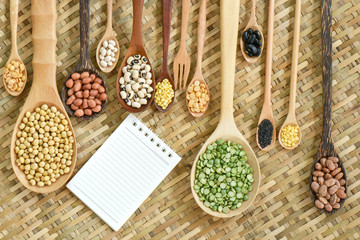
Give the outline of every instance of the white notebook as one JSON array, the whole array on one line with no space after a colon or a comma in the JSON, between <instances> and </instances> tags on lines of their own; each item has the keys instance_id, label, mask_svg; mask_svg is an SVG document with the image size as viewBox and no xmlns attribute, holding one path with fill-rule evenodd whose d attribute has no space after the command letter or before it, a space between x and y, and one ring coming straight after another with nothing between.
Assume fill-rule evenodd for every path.
<instances>
[{"instance_id":1,"label":"white notebook","mask_svg":"<svg viewBox=\"0 0 360 240\"><path fill-rule=\"evenodd\" d=\"M115 231L119 230L120 228L161 182L177 164L181 159L177 154L131 113L73 178L67 185L68 188Z\"/></svg>"}]
</instances>

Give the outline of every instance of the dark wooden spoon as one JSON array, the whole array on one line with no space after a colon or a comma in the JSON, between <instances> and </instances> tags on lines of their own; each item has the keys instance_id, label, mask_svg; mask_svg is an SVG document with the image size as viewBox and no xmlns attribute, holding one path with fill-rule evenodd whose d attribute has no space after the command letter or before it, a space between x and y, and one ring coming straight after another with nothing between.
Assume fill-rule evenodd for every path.
<instances>
[{"instance_id":1,"label":"dark wooden spoon","mask_svg":"<svg viewBox=\"0 0 360 240\"><path fill-rule=\"evenodd\" d=\"M315 164L320 161L321 157L336 157L340 160L338 163L343 173L343 177L345 180L345 192L347 195L347 181L346 172L342 162L335 150L333 142L331 135L331 118L332 96L332 42L331 31L332 27L331 0L322 0L321 3L322 29L322 52L323 74L323 131L319 149L316 156L311 172L310 177L310 194L312 199L315 205L316 193L311 189L312 175L315 168ZM334 213L339 210L343 205L346 199L341 199L339 203L341 207L338 209L333 209L330 213L323 209L318 209L321 211L330 214Z\"/></svg>"},{"instance_id":2,"label":"dark wooden spoon","mask_svg":"<svg viewBox=\"0 0 360 240\"><path fill-rule=\"evenodd\" d=\"M142 38L142 15L144 0L133 0L133 29L130 44L123 61L119 69L116 84L116 92L120 105L127 111L133 113L141 112L145 110L152 102L154 98L155 91L151 92L151 97L148 101L146 105L142 105L140 108L136 108L127 105L120 95L120 85L119 80L123 75L122 69L127 63L127 59L131 56L136 55L134 54L139 54L146 57L148 61L148 63L151 67L152 81L151 87L155 90L155 77L153 69L149 58L146 53L143 43Z\"/></svg>"},{"instance_id":3,"label":"dark wooden spoon","mask_svg":"<svg viewBox=\"0 0 360 240\"><path fill-rule=\"evenodd\" d=\"M106 94L108 95L107 86L106 88L105 80L99 73L92 63L90 58L89 49L89 19L90 15L89 10L89 0L80 0L80 59L77 65L73 68L71 72L65 80L63 84L61 94L61 98L65 108L69 115L71 115L76 118L80 118L74 115L75 111L70 108L66 103L67 97L68 99L67 92L70 89L65 86L66 82L71 76L74 72L81 73L87 71L91 74L95 74L98 77L102 79L102 85L105 89ZM92 119L98 117L102 113L106 106L108 98L102 104L102 108L100 112L94 113L90 116L85 115L80 119Z\"/></svg>"},{"instance_id":4,"label":"dark wooden spoon","mask_svg":"<svg viewBox=\"0 0 360 240\"><path fill-rule=\"evenodd\" d=\"M156 81L156 84L162 81L166 78L167 78L172 86L173 89L175 89L174 82L169 72L168 63L168 51L170 35L171 25L172 4L172 0L162 0L162 4L163 32L163 60L161 72L158 77ZM161 112L166 112L169 110L173 103L175 98L175 93L174 91L174 96L169 104L166 109L164 109L155 103L156 108Z\"/></svg>"}]
</instances>

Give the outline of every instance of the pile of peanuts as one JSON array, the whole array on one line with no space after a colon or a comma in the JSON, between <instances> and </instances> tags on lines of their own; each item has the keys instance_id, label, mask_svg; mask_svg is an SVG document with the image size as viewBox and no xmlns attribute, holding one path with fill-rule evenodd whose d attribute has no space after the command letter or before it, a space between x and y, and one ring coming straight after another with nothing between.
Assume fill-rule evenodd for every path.
<instances>
[{"instance_id":1,"label":"pile of peanuts","mask_svg":"<svg viewBox=\"0 0 360 240\"><path fill-rule=\"evenodd\" d=\"M196 113L202 112L200 113L202 113L206 111L206 106L209 101L209 94L205 85L206 84L200 84L200 81L196 80L188 87L187 94L186 99L187 97L188 102L188 106L191 112Z\"/></svg>"},{"instance_id":2,"label":"pile of peanuts","mask_svg":"<svg viewBox=\"0 0 360 240\"><path fill-rule=\"evenodd\" d=\"M67 92L67 98L66 103L74 112L74 116L81 117L85 115L90 116L101 111L103 104L107 99L107 94L104 87L102 86L103 80L93 73L92 75L87 71L80 73L73 73L70 79L67 80L65 84L68 89Z\"/></svg>"},{"instance_id":3,"label":"pile of peanuts","mask_svg":"<svg viewBox=\"0 0 360 240\"><path fill-rule=\"evenodd\" d=\"M163 109L165 110L172 101L172 100L174 97L174 91L170 81L166 78L159 82L158 82L156 86L155 87L155 103Z\"/></svg>"},{"instance_id":4,"label":"pile of peanuts","mask_svg":"<svg viewBox=\"0 0 360 240\"><path fill-rule=\"evenodd\" d=\"M13 60L5 66L4 71L4 76L3 74L5 84L6 84L9 90L17 92L21 92L25 85L26 75L25 71L25 67L23 63L17 60Z\"/></svg>"},{"instance_id":5,"label":"pile of peanuts","mask_svg":"<svg viewBox=\"0 0 360 240\"><path fill-rule=\"evenodd\" d=\"M298 125L288 125L281 128L280 133L280 140L285 147L295 147L298 142L299 142L300 138L299 139L300 134L300 130Z\"/></svg>"},{"instance_id":6,"label":"pile of peanuts","mask_svg":"<svg viewBox=\"0 0 360 240\"><path fill-rule=\"evenodd\" d=\"M341 199L345 199L347 197L346 190L346 181L344 178L344 174L339 164L339 159L336 157L330 157L326 158L324 157L320 159L320 162L315 163L315 168L312 174L313 176L313 180L311 184L311 189L316 195L315 206L320 209L324 209L330 213L333 209L339 209L340 205L339 203Z\"/></svg>"},{"instance_id":7,"label":"pile of peanuts","mask_svg":"<svg viewBox=\"0 0 360 240\"><path fill-rule=\"evenodd\" d=\"M17 157L16 162L18 166L25 174L31 185L35 185L42 187L45 185L49 186L53 183L62 175L70 172L70 167L72 163L74 137L70 129L69 124L64 115L57 110L55 106L50 107L45 104L40 107L36 108L34 112L27 112L20 123L18 132L16 133L17 137L15 149Z\"/></svg>"},{"instance_id":8,"label":"pile of peanuts","mask_svg":"<svg viewBox=\"0 0 360 240\"><path fill-rule=\"evenodd\" d=\"M106 41L107 40L103 41L102 46L100 49L99 60L101 66L104 67L111 67L116 61L116 60L115 56L118 51L115 41L112 40Z\"/></svg>"},{"instance_id":9,"label":"pile of peanuts","mask_svg":"<svg viewBox=\"0 0 360 240\"><path fill-rule=\"evenodd\" d=\"M128 106L135 108L139 108L143 105L147 105L148 101L152 96L153 89L151 86L153 82L152 79L151 67L146 57L139 54L135 54L134 56L130 56L127 60L127 65L122 68L123 77L119 78L120 90L120 96Z\"/></svg>"}]
</instances>

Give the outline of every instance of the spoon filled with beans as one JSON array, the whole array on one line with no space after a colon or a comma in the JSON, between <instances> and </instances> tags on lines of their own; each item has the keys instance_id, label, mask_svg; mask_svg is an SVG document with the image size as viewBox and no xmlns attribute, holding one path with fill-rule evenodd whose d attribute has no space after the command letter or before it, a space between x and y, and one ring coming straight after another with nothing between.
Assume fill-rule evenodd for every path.
<instances>
[{"instance_id":1,"label":"spoon filled with beans","mask_svg":"<svg viewBox=\"0 0 360 240\"><path fill-rule=\"evenodd\" d=\"M107 90L105 82L91 62L89 52L89 0L81 0L80 3L80 59L78 64L74 68L64 82L61 93L61 98L68 113L73 116L78 118L89 119L95 118L99 116L105 107L108 99Z\"/></svg>"},{"instance_id":2,"label":"spoon filled with beans","mask_svg":"<svg viewBox=\"0 0 360 240\"><path fill-rule=\"evenodd\" d=\"M341 160L336 152L331 135L331 114L332 92L332 42L331 31L332 27L331 16L331 1L321 1L322 31L322 48L323 80L323 131L319 149L315 158L310 177L310 194L315 206L322 211L329 213L334 213L342 207L347 197L347 181L346 172Z\"/></svg>"},{"instance_id":3,"label":"spoon filled with beans","mask_svg":"<svg viewBox=\"0 0 360 240\"><path fill-rule=\"evenodd\" d=\"M188 87L186 95L186 99L188 108L191 114L195 117L201 117L205 112L208 106L210 99L210 95L208 87L205 81L201 71L202 67L201 66L204 44L206 28L206 0L202 0L200 4L198 28L198 32L197 37L198 41L197 43L198 47L197 60L197 64L194 76Z\"/></svg>"},{"instance_id":4,"label":"spoon filled with beans","mask_svg":"<svg viewBox=\"0 0 360 240\"><path fill-rule=\"evenodd\" d=\"M154 73L149 59L144 48L142 38L142 15L144 0L133 0L133 29L130 44L123 61L120 67L116 83L116 92L121 106L126 110L133 113L144 111L152 102L154 98L155 80Z\"/></svg>"}]
</instances>

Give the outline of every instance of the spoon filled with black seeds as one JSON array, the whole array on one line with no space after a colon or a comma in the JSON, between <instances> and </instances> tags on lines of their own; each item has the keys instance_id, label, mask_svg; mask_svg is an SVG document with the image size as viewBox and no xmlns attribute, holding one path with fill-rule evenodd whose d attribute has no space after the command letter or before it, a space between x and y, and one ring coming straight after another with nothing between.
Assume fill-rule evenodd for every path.
<instances>
[{"instance_id":1,"label":"spoon filled with black seeds","mask_svg":"<svg viewBox=\"0 0 360 240\"><path fill-rule=\"evenodd\" d=\"M240 43L240 47L243 55L245 59L248 63L254 63L260 58L263 48L263 44L264 40L263 35L260 28L257 23L255 14L256 6L256 0L252 0L251 13L251 15L248 23L245 29L241 35Z\"/></svg>"},{"instance_id":2,"label":"spoon filled with black seeds","mask_svg":"<svg viewBox=\"0 0 360 240\"><path fill-rule=\"evenodd\" d=\"M262 149L264 149L272 143L272 139L274 128L273 130L273 126L270 120L269 119L265 119L259 124L258 129L258 136L257 140Z\"/></svg>"}]
</instances>

